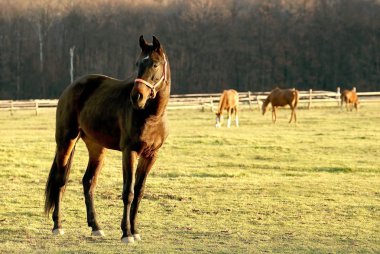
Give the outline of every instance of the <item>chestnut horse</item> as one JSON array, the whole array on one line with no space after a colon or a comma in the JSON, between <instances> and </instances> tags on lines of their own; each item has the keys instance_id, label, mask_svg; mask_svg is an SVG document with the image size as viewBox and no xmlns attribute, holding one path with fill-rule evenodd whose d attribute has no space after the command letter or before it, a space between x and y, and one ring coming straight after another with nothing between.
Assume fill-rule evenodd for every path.
<instances>
[{"instance_id":1,"label":"chestnut horse","mask_svg":"<svg viewBox=\"0 0 380 254\"><path fill-rule=\"evenodd\" d=\"M59 99L56 115L56 153L46 185L45 196L45 213L48 214L53 210L52 218L54 222L53 234L63 234L61 219L61 201L68 179L76 143L81 138L87 146L89 157L87 168L82 180L87 214L87 225L92 228L92 235L103 236L103 232L97 221L93 198L98 175L103 164L106 149L122 151L122 164L123 186L122 198L124 205L124 210L121 222L122 242L129 243L141 240L136 223L139 205L143 195L146 178L154 163L159 149L168 135L166 113L166 108L169 100L171 83L169 62L163 48L157 38L153 36L153 44L147 44L142 35L139 41L141 52L136 63L138 70L136 80L120 80L101 75L89 75L79 78L66 88Z\"/></svg>"},{"instance_id":2,"label":"chestnut horse","mask_svg":"<svg viewBox=\"0 0 380 254\"><path fill-rule=\"evenodd\" d=\"M235 115L235 123L237 127L239 126L238 119L238 112L239 96L237 91L232 89L228 90L224 90L220 98L219 107L218 105L218 110L216 113L216 127L219 128L221 127L223 119L223 111L226 110L228 115L227 127L230 128L231 122L231 116L234 111Z\"/></svg>"},{"instance_id":3,"label":"chestnut horse","mask_svg":"<svg viewBox=\"0 0 380 254\"><path fill-rule=\"evenodd\" d=\"M352 107L355 107L356 111L358 111L358 106L359 102L357 94L355 90L354 89L352 90L344 90L341 95L341 110L343 107L343 101L345 104L347 112L348 110L352 111Z\"/></svg>"},{"instance_id":4,"label":"chestnut horse","mask_svg":"<svg viewBox=\"0 0 380 254\"><path fill-rule=\"evenodd\" d=\"M299 98L299 94L298 90L294 89L286 89L274 88L270 93L262 105L262 114L264 115L267 110L268 104L271 103L272 107L272 122L275 123L276 121L276 111L279 106L284 106L289 105L292 111L291 113L291 117L289 122L290 124L294 116L294 120L296 123L296 114L295 110L296 110Z\"/></svg>"}]
</instances>

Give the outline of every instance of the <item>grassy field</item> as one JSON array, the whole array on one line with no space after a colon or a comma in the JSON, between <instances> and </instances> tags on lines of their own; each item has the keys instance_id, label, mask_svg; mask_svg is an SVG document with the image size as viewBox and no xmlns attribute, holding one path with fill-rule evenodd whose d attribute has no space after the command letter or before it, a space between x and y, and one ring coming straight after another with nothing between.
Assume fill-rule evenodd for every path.
<instances>
[{"instance_id":1,"label":"grassy field","mask_svg":"<svg viewBox=\"0 0 380 254\"><path fill-rule=\"evenodd\" d=\"M122 211L121 193L122 189L121 153L109 151L105 165L101 173L95 199L99 220L106 234L104 239L92 238L86 223L81 181L87 161L87 153L82 140L78 143L68 186L63 201L63 224L66 234L57 238L51 235L52 220L43 215L43 196L45 184L55 151L54 134L55 116L53 110L44 110L38 117L32 112L17 112L11 117L7 112L0 112L0 252L7 253L204 253L380 253L380 104L363 104L359 112L341 112L334 107L298 110L299 123L295 126L287 123L290 113L289 109L280 109L277 124L272 125L269 114L263 116L256 110L242 110L240 117L240 127L214 129L214 115L210 112L201 112L194 110L169 110L170 134L148 179L146 193L140 209L140 228L143 241L131 246L120 243L121 232L119 228Z\"/></svg>"}]
</instances>

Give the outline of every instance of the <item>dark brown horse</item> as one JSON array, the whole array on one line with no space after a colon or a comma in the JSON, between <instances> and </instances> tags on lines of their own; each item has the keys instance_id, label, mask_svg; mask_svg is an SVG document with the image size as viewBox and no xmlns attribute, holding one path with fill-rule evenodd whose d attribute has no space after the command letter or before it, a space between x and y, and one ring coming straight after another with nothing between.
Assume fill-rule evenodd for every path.
<instances>
[{"instance_id":1,"label":"dark brown horse","mask_svg":"<svg viewBox=\"0 0 380 254\"><path fill-rule=\"evenodd\" d=\"M354 90L344 90L341 95L341 110L343 107L343 103L345 103L346 109L348 111L352 111L352 107L355 107L356 111L358 111L358 107L359 101L356 91L356 89L352 89Z\"/></svg>"},{"instance_id":2,"label":"dark brown horse","mask_svg":"<svg viewBox=\"0 0 380 254\"><path fill-rule=\"evenodd\" d=\"M267 109L269 103L271 103L272 107L272 120L274 124L276 121L276 111L279 106L284 106L289 105L292 111L291 113L291 117L289 122L290 124L294 116L294 120L296 123L296 114L295 110L296 110L299 98L299 92L295 89L286 89L274 88L263 103L262 108L262 114L264 115Z\"/></svg>"},{"instance_id":3,"label":"dark brown horse","mask_svg":"<svg viewBox=\"0 0 380 254\"><path fill-rule=\"evenodd\" d=\"M226 110L228 115L227 126L227 128L230 128L231 122L231 116L234 111L235 115L235 122L237 127L239 126L238 119L238 112L239 96L237 91L232 89L228 89L230 90L224 90L220 98L219 107L218 105L218 110L216 113L216 127L220 129L223 119L223 111Z\"/></svg>"},{"instance_id":4,"label":"dark brown horse","mask_svg":"<svg viewBox=\"0 0 380 254\"><path fill-rule=\"evenodd\" d=\"M86 206L88 226L92 228L92 234L102 236L103 232L97 221L93 201L94 191L97 181L98 174L103 164L106 149L122 151L123 195L124 211L121 224L123 242L130 243L140 239L136 223L139 205L143 195L146 178L156 159L158 151L168 134L166 121L166 108L170 94L170 70L168 60L163 48L154 36L152 44L147 44L142 35L139 41L141 52L136 64L138 68L137 78L133 80L119 80L101 75L88 75L77 80L65 89L59 100L56 115L56 132L55 137L57 146L55 155L46 186L45 210L47 214L53 210L52 218L54 222L53 234L63 234L60 209L62 196L67 183L74 152L75 145L80 138L85 142L89 155L88 165L82 180ZM137 167L134 166L138 159Z\"/></svg>"}]
</instances>

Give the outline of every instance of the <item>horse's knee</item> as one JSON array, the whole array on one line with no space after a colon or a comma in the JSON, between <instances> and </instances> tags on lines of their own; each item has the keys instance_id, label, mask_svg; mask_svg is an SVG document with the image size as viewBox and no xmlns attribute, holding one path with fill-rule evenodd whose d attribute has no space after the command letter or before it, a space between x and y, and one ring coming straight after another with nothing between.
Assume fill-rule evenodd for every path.
<instances>
[{"instance_id":1,"label":"horse's knee","mask_svg":"<svg viewBox=\"0 0 380 254\"><path fill-rule=\"evenodd\" d=\"M128 204L130 205L133 201L134 197L134 192L132 191L124 191L122 197L123 197L123 201L125 205L129 205Z\"/></svg>"},{"instance_id":2,"label":"horse's knee","mask_svg":"<svg viewBox=\"0 0 380 254\"><path fill-rule=\"evenodd\" d=\"M92 184L92 179L88 178L85 174L82 179L82 183L84 192L86 194L90 192Z\"/></svg>"}]
</instances>

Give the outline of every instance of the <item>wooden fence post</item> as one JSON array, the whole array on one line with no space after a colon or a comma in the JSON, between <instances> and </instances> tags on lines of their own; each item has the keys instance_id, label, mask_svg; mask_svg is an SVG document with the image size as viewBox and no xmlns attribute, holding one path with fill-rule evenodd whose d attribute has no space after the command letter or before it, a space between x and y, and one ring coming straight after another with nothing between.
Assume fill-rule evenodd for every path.
<instances>
[{"instance_id":1,"label":"wooden fence post","mask_svg":"<svg viewBox=\"0 0 380 254\"><path fill-rule=\"evenodd\" d=\"M38 114L38 107L39 105L37 99L35 102L35 107L36 117Z\"/></svg>"},{"instance_id":2,"label":"wooden fence post","mask_svg":"<svg viewBox=\"0 0 380 254\"><path fill-rule=\"evenodd\" d=\"M13 104L13 100L11 100L11 104L10 113L12 117L13 115L13 106L14 108Z\"/></svg>"},{"instance_id":3,"label":"wooden fence post","mask_svg":"<svg viewBox=\"0 0 380 254\"><path fill-rule=\"evenodd\" d=\"M260 95L257 95L256 98L259 112L261 110L261 106L260 103L261 105L260 99Z\"/></svg>"},{"instance_id":4,"label":"wooden fence post","mask_svg":"<svg viewBox=\"0 0 380 254\"><path fill-rule=\"evenodd\" d=\"M308 109L312 108L311 107L312 101L312 89L309 89L309 98Z\"/></svg>"},{"instance_id":5,"label":"wooden fence post","mask_svg":"<svg viewBox=\"0 0 380 254\"><path fill-rule=\"evenodd\" d=\"M74 80L74 54L75 46L73 46L69 49L70 53L70 78L72 84Z\"/></svg>"},{"instance_id":6,"label":"wooden fence post","mask_svg":"<svg viewBox=\"0 0 380 254\"><path fill-rule=\"evenodd\" d=\"M252 109L251 106L251 93L252 92L248 91L248 99L249 109L251 110Z\"/></svg>"},{"instance_id":7,"label":"wooden fence post","mask_svg":"<svg viewBox=\"0 0 380 254\"><path fill-rule=\"evenodd\" d=\"M340 95L341 95L340 91L340 87L337 87L337 93L336 98L338 102L338 107L342 106L341 105Z\"/></svg>"}]
</instances>

